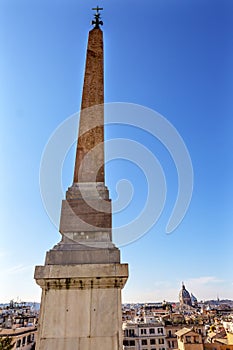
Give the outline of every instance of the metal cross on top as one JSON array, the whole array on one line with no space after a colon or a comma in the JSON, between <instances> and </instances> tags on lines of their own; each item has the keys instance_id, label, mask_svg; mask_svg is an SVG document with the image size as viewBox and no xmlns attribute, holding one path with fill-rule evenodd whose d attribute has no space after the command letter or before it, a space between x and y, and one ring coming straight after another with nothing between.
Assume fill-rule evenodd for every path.
<instances>
[{"instance_id":1,"label":"metal cross on top","mask_svg":"<svg viewBox=\"0 0 233 350\"><path fill-rule=\"evenodd\" d=\"M103 25L103 21L99 18L101 18L100 15L99 11L104 9L102 7L101 9L98 5L96 8L93 8L91 9L96 11L96 13L94 15L95 19L93 20L92 21L92 25L94 25L94 28L100 28L100 25Z\"/></svg>"}]
</instances>

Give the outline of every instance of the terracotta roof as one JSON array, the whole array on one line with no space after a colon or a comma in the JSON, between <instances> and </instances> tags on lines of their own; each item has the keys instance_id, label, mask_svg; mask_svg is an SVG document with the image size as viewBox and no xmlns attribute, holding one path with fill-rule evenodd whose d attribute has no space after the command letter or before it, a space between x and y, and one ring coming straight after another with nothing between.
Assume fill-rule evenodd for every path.
<instances>
[{"instance_id":1,"label":"terracotta roof","mask_svg":"<svg viewBox=\"0 0 233 350\"><path fill-rule=\"evenodd\" d=\"M209 338L213 338L216 337L216 333L214 332L209 332L208 335Z\"/></svg>"},{"instance_id":2,"label":"terracotta roof","mask_svg":"<svg viewBox=\"0 0 233 350\"><path fill-rule=\"evenodd\" d=\"M36 331L37 329L37 327L35 326L32 326L28 327L22 327L14 329L6 329L4 328L0 329L0 336L7 336L5 335L14 336L19 335L25 333L31 332L32 331Z\"/></svg>"},{"instance_id":3,"label":"terracotta roof","mask_svg":"<svg viewBox=\"0 0 233 350\"><path fill-rule=\"evenodd\" d=\"M191 329L189 328L184 327L184 328L181 329L175 333L177 336L181 336L184 335L189 332L192 331L192 327Z\"/></svg>"},{"instance_id":4,"label":"terracotta roof","mask_svg":"<svg viewBox=\"0 0 233 350\"><path fill-rule=\"evenodd\" d=\"M215 339L215 342L222 343L220 344L228 345L228 340L225 338L219 338Z\"/></svg>"}]
</instances>

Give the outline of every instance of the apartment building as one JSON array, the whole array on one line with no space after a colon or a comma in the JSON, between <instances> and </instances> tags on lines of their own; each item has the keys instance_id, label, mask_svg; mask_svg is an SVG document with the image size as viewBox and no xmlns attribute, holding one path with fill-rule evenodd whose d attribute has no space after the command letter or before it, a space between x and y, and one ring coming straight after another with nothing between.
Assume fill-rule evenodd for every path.
<instances>
[{"instance_id":1,"label":"apartment building","mask_svg":"<svg viewBox=\"0 0 233 350\"><path fill-rule=\"evenodd\" d=\"M162 323L136 323L124 322L123 325L124 339L123 343L124 347L124 350L167 350L166 339L165 329Z\"/></svg>"}]
</instances>

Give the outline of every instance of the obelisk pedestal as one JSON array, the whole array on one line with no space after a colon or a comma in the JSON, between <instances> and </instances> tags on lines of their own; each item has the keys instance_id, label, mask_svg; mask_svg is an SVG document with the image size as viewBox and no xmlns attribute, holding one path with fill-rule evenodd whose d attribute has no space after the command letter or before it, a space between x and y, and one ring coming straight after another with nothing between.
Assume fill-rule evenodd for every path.
<instances>
[{"instance_id":1,"label":"obelisk pedestal","mask_svg":"<svg viewBox=\"0 0 233 350\"><path fill-rule=\"evenodd\" d=\"M121 292L128 278L128 264L120 264L120 251L112 242L112 213L108 190L104 182L104 110L102 105L104 101L103 76L103 42L99 10L98 6L95 16L94 27L89 33L81 111L79 133L73 183L66 193L66 199L62 202L60 226L61 240L54 248L47 252L44 266L37 266L35 270L35 279L42 289L42 295L38 334L36 345L36 350L123 350L122 335ZM89 156L94 151L93 155Z\"/></svg>"},{"instance_id":2,"label":"obelisk pedestal","mask_svg":"<svg viewBox=\"0 0 233 350\"><path fill-rule=\"evenodd\" d=\"M45 350L106 350L118 350L122 349L122 342L121 329L122 325L121 304L121 291L128 277L128 270L126 264L80 264L76 265L56 265L38 266L36 269L36 278L37 282L42 288L42 295L40 317L40 325L37 345L36 349Z\"/></svg>"},{"instance_id":3,"label":"obelisk pedestal","mask_svg":"<svg viewBox=\"0 0 233 350\"><path fill-rule=\"evenodd\" d=\"M97 191L92 188L101 187L101 195L104 191L107 198L108 192L104 185L89 183L82 183L81 187L85 188L89 196L86 200L80 197L79 185L75 184L67 190L66 198L63 202L61 216L60 231L63 237L61 242L46 254L45 266L37 266L35 272L36 281L42 287L42 295L38 338L36 350L67 350L71 349L78 350L122 350L122 338L121 329L122 325L121 304L121 290L124 286L128 277L128 264L120 264L120 252L111 241L111 213L96 212L88 206L87 202L101 201L100 197L95 198ZM111 202L108 198L106 202L111 209ZM94 225L101 224L101 229Z\"/></svg>"}]
</instances>

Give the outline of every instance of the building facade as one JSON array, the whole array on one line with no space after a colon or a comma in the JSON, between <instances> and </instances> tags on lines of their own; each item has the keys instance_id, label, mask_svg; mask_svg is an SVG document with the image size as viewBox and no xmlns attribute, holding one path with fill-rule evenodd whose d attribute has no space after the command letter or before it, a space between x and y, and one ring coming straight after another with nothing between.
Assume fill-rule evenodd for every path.
<instances>
[{"instance_id":1,"label":"building facade","mask_svg":"<svg viewBox=\"0 0 233 350\"><path fill-rule=\"evenodd\" d=\"M124 350L167 350L166 339L165 329L162 323L127 323L123 323L124 341L123 339Z\"/></svg>"}]
</instances>

